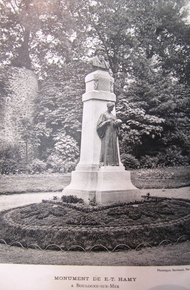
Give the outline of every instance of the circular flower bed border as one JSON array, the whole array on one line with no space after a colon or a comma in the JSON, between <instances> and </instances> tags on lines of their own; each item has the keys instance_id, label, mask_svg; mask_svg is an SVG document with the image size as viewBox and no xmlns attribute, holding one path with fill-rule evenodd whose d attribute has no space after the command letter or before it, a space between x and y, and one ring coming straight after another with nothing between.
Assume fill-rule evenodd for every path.
<instances>
[{"instance_id":1,"label":"circular flower bed border","mask_svg":"<svg viewBox=\"0 0 190 290\"><path fill-rule=\"evenodd\" d=\"M189 214L190 205L190 201L180 200L164 199L166 204L168 203L168 209L165 204L165 211L166 219L156 221L145 224L139 216L137 209L143 204L148 211L151 202L155 202L155 213L156 211L156 206L162 199L136 204L132 204L128 205L124 204L111 206L102 208L88 208L84 207L80 204L71 204L55 201L47 202L17 208L5 211L0 214L0 242L6 243L11 245L20 246L31 248L62 250L78 250L89 251L104 250L111 251L131 249L140 249L146 246L157 246L163 244L174 243L190 238L190 212ZM96 216L101 214L104 210L112 222L112 217L116 218L116 225L106 225L98 224L96 219L93 220L92 217L96 212ZM131 206L134 211L132 215L133 220L132 224L117 224L118 216L122 219L130 217ZM173 201L176 209L179 213L178 217L172 217L173 213L168 210ZM67 225L63 222L65 214L75 214L76 211L76 216L67 221ZM184 216L179 212L182 207L181 213L186 209ZM166 220L170 214L169 220ZM28 218L28 225L26 221Z\"/></svg>"}]
</instances>

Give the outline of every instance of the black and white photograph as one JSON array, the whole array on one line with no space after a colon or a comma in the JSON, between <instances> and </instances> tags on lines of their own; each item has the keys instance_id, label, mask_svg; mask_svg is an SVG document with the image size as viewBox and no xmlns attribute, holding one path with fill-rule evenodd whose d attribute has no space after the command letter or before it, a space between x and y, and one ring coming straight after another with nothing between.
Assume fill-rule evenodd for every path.
<instances>
[{"instance_id":1,"label":"black and white photograph","mask_svg":"<svg viewBox=\"0 0 190 290\"><path fill-rule=\"evenodd\" d=\"M190 290L190 0L0 0L0 290L56 290L86 288L110 288L124 290Z\"/></svg>"}]
</instances>

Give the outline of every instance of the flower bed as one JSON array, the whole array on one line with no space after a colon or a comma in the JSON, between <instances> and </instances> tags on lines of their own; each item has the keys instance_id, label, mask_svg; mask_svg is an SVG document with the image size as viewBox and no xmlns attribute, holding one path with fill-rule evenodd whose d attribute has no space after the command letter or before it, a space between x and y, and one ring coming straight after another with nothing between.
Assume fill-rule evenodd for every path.
<instances>
[{"instance_id":1,"label":"flower bed","mask_svg":"<svg viewBox=\"0 0 190 290\"><path fill-rule=\"evenodd\" d=\"M105 249L112 250L119 245L123 245L130 248L136 248L141 244L155 246L165 240L169 240L174 243L180 236L185 235L190 238L190 202L180 200L161 198L150 198L138 204L123 204L104 207L87 208L80 204L72 204L54 201L37 204L33 204L6 211L0 214L0 237L10 244L16 241L27 247L35 244L44 249L48 248L52 244L62 248L64 250L81 248L86 250L95 249Z\"/></svg>"}]
</instances>

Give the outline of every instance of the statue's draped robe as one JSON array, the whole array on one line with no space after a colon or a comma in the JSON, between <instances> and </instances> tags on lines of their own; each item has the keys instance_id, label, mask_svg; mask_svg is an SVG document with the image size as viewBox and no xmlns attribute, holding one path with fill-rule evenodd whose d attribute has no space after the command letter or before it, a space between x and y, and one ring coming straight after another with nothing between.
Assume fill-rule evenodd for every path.
<instances>
[{"instance_id":1,"label":"statue's draped robe","mask_svg":"<svg viewBox=\"0 0 190 290\"><path fill-rule=\"evenodd\" d=\"M101 115L98 121L97 126L97 132L99 136L101 139L101 144L100 163L106 166L119 166L118 150L117 145L117 134L118 130L117 126L115 122L117 118L112 114L107 111ZM110 123L105 122L108 120L112 120L111 121Z\"/></svg>"}]
</instances>

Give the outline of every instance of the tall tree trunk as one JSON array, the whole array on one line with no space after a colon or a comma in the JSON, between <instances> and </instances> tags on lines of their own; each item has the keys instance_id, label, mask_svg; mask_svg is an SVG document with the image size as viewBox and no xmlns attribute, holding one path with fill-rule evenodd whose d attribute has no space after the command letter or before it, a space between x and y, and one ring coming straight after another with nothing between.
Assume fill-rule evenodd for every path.
<instances>
[{"instance_id":1,"label":"tall tree trunk","mask_svg":"<svg viewBox=\"0 0 190 290\"><path fill-rule=\"evenodd\" d=\"M24 40L21 46L18 51L18 56L12 61L12 65L16 67L25 67L27 69L31 69L31 60L29 54L29 46L30 30L28 30L26 29L24 33Z\"/></svg>"}]
</instances>

